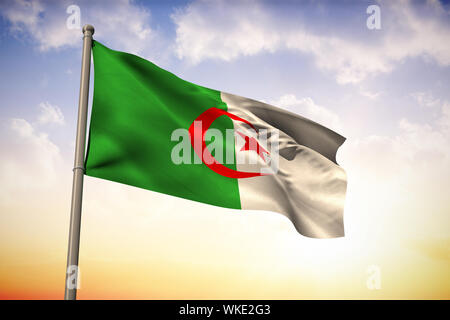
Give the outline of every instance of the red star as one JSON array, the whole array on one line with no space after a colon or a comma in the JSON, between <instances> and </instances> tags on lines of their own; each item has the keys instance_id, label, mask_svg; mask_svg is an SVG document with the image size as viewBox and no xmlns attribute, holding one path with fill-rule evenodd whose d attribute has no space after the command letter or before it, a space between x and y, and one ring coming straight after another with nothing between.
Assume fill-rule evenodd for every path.
<instances>
[{"instance_id":1,"label":"red star","mask_svg":"<svg viewBox=\"0 0 450 320\"><path fill-rule=\"evenodd\" d=\"M245 150L253 151L257 152L260 157L265 161L267 161L266 160L263 154L265 153L269 155L269 152L262 147L255 138L251 137L248 136L238 131L237 132L243 139L244 137L245 143L243 147L242 147L240 151L247 151Z\"/></svg>"}]
</instances>

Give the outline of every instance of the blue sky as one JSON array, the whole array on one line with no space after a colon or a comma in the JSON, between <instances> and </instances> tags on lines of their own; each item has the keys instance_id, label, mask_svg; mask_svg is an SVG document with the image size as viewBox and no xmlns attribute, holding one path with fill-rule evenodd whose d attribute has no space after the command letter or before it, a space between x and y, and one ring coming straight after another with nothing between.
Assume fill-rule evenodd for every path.
<instances>
[{"instance_id":1,"label":"blue sky","mask_svg":"<svg viewBox=\"0 0 450 320\"><path fill-rule=\"evenodd\" d=\"M399 231L405 238L450 239L448 227L450 204L445 191L450 187L450 18L450 4L440 1L276 1L129 1L43 1L11 0L0 3L0 97L0 145L3 149L0 165L0 183L4 190L2 206L27 199L31 205L39 203L44 211L63 208L69 194L62 196L60 206L36 201L35 190L47 190L42 199L49 199L48 194L70 190L70 184L78 98L81 51L81 29L67 29L67 6L75 4L81 9L81 26L89 22L96 28L94 38L112 49L136 53L187 80L208 87L271 103L291 110L336 130L348 139L338 154L338 160L350 176L345 218L349 238L356 243L392 240ZM377 4L381 11L381 30L368 30L366 7ZM3 225L15 225L20 222L2 216ZM182 211L186 203L178 199L174 210ZM153 199L167 199L158 195L151 193ZM18 213L18 219L27 219ZM405 218L411 223L405 227ZM36 181L44 183L44 189Z\"/></svg>"},{"instance_id":2,"label":"blue sky","mask_svg":"<svg viewBox=\"0 0 450 320\"><path fill-rule=\"evenodd\" d=\"M299 97L311 97L315 102L340 115L348 113L371 119L356 134L395 133L397 122L406 114L410 120L433 120L429 110L424 110L411 98L410 93L427 91L434 96L449 99L445 82L449 75L446 58L447 48L435 55L405 46L396 48L390 39L409 37L408 25L400 23L409 8L422 21L433 21L442 38L449 28L448 13L436 13L431 4L412 5L405 2L395 6L381 2L382 30L370 30L364 25L368 15L364 12L370 1L346 2L282 1L276 5L270 2L240 1L209 5L176 1L123 2L130 18L139 11L136 28L150 32L143 39L132 35L132 29L125 20L118 21L116 26L111 25L119 11L112 14L100 0L95 6L80 2L81 24L89 22L95 25L96 16L104 15L97 27L97 39L115 49L134 52L154 61L185 79L213 88L268 101L275 101L284 94L294 94ZM58 106L70 121L76 113L72 105L76 102L78 84L80 40L78 30L57 31L61 34L49 42L49 48L43 48L42 32L48 33L65 28L65 20L69 15L64 11L72 2L43 2L36 24L27 23L25 15L16 21L21 5L19 0L15 5L5 2L1 22L1 44L3 57L0 66L8 79L2 81L2 116L23 116L30 113L35 105L45 100ZM190 40L189 33L203 26L219 33L231 27L232 33L226 37L227 42L239 41L238 26L247 14L250 21L248 28L255 31L256 37L270 29L270 37L281 38L288 33L303 32L317 37L338 39L346 42L338 45L345 61L328 66L317 66L333 59L333 54L322 57L317 53L288 48L288 39L268 40L260 39L248 44L240 43L233 48L220 45L214 48L214 41ZM358 62L350 72L363 73L362 80L353 75L339 84L339 78L353 53L344 51L341 47L355 43L355 55L372 55L374 59ZM392 58L383 55L382 51L391 47L403 52ZM189 50L203 47L204 53L199 57ZM200 24L193 20L194 14L205 15ZM123 38L116 36L116 29L122 30ZM437 37L432 44L445 42ZM27 91L18 101L18 93ZM426 37L425 31L416 38ZM448 10L445 4L440 10ZM8 14L6 8L14 8ZM103 32L102 24L108 25ZM322 51L334 50L323 47Z\"/></svg>"}]
</instances>

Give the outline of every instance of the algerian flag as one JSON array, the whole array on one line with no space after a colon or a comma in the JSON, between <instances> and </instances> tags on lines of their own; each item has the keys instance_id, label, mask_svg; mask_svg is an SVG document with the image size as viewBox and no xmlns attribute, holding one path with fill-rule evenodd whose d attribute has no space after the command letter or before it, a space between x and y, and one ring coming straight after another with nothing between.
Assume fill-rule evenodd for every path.
<instances>
[{"instance_id":1,"label":"algerian flag","mask_svg":"<svg viewBox=\"0 0 450 320\"><path fill-rule=\"evenodd\" d=\"M346 138L314 122L292 113L264 103L199 86L183 80L148 61L133 55L111 50L95 41L93 45L94 69L94 93L88 147L85 166L87 175L205 203L235 209L252 209L272 211L284 214L292 221L299 232L306 236L320 238L339 237L344 235L343 220L343 210L346 188L346 175L343 169L336 164L336 151Z\"/></svg>"}]
</instances>

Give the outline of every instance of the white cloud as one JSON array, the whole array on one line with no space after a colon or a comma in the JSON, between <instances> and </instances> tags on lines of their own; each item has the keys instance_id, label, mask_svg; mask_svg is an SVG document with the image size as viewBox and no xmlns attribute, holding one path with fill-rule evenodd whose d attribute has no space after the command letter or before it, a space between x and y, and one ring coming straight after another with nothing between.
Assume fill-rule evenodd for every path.
<instances>
[{"instance_id":1,"label":"white cloud","mask_svg":"<svg viewBox=\"0 0 450 320\"><path fill-rule=\"evenodd\" d=\"M276 29L272 32L269 25L265 23L272 18L254 1L248 1L230 4L224 1L202 1L195 1L182 10L178 10L171 16L176 25L176 51L179 58L186 58L195 63L208 58L217 58L229 61L240 56L254 55L261 51L273 51L280 46L280 38Z\"/></svg>"},{"instance_id":2,"label":"white cloud","mask_svg":"<svg viewBox=\"0 0 450 320\"><path fill-rule=\"evenodd\" d=\"M437 119L429 123L419 123L413 122L405 118L399 119L398 124L399 134L391 136L373 135L360 139L349 139L348 144L353 144L352 148L359 151L364 160L363 164L366 168L385 168L388 175L406 173L411 174L411 171L417 170L413 175L417 175L417 173L433 176L433 172L445 169L444 171L450 173L450 150L449 146L450 136L450 103L447 101L441 102L438 109L439 113ZM436 174L435 176L448 180L448 176ZM363 157L365 153L368 157Z\"/></svg>"},{"instance_id":3,"label":"white cloud","mask_svg":"<svg viewBox=\"0 0 450 320\"><path fill-rule=\"evenodd\" d=\"M361 95L373 100L377 98L381 95L381 92L372 92L368 90L361 89L360 92Z\"/></svg>"},{"instance_id":4,"label":"white cloud","mask_svg":"<svg viewBox=\"0 0 450 320\"><path fill-rule=\"evenodd\" d=\"M408 1L381 1L383 16L383 29L379 31L379 40L372 42L368 39L349 35L338 37L334 31L311 32L297 21L288 22L272 13L261 3L255 0L237 4L228 5L223 1L213 1L197 0L171 16L176 26L176 48L178 57L196 63L209 58L221 59L227 61L243 56L285 49L297 51L313 56L316 64L320 69L333 73L338 83L344 84L361 82L369 76L389 72L400 62L409 57L421 57L428 61L433 61L444 66L450 65L450 47L446 44L450 34L450 27L446 22L447 12L436 2L429 2L426 6L433 9L432 16L423 14L421 7L415 7Z\"/></svg>"},{"instance_id":5,"label":"white cloud","mask_svg":"<svg viewBox=\"0 0 450 320\"><path fill-rule=\"evenodd\" d=\"M38 117L38 123L41 124L45 124L52 123L62 125L64 125L64 116L61 110L58 106L54 105L52 105L48 102L41 102L39 105L40 113Z\"/></svg>"},{"instance_id":6,"label":"white cloud","mask_svg":"<svg viewBox=\"0 0 450 320\"><path fill-rule=\"evenodd\" d=\"M302 98L298 98L292 94L287 94L282 96L278 100L270 102L274 105L278 106L298 114L316 122L339 132L343 129L338 115L324 107L316 104L312 99L308 97Z\"/></svg>"},{"instance_id":7,"label":"white cloud","mask_svg":"<svg viewBox=\"0 0 450 320\"><path fill-rule=\"evenodd\" d=\"M321 69L334 73L338 83L343 84L360 82L371 74L391 72L393 66L390 60L383 57L381 52L382 48L377 48L366 44L340 38L334 37L309 34L304 31L297 31L286 37L285 43L287 48L314 55L316 65Z\"/></svg>"},{"instance_id":8,"label":"white cloud","mask_svg":"<svg viewBox=\"0 0 450 320\"><path fill-rule=\"evenodd\" d=\"M398 123L398 134L390 136L378 134L362 138L357 138L350 136L339 152L338 161L346 170L348 177L348 194L346 208L347 217L351 216L354 222L360 218L369 229L372 237L377 233L383 238L393 237L397 239L406 235L410 237L448 235L448 225L450 221L448 210L450 203L448 196L448 191L450 187L450 150L449 146L450 136L450 105L447 101L439 106L439 118L429 123L419 123L403 118Z\"/></svg>"},{"instance_id":9,"label":"white cloud","mask_svg":"<svg viewBox=\"0 0 450 320\"><path fill-rule=\"evenodd\" d=\"M24 28L36 28L39 22L39 15L43 12L43 8L40 2L36 1L17 0L13 2L4 2L2 7L1 7L4 14L9 20L12 24L12 30L17 31L24 31Z\"/></svg>"},{"instance_id":10,"label":"white cloud","mask_svg":"<svg viewBox=\"0 0 450 320\"><path fill-rule=\"evenodd\" d=\"M131 0L122 0L108 1L107 5L103 2L95 2L84 0L75 2L80 7L81 17L81 25L88 23L95 26L95 39L104 39L111 46L116 47L120 50L138 54L148 55L153 52L152 46L156 36L155 32L150 26L150 11ZM41 51L45 51L67 47L76 47L81 46L81 29L69 29L66 25L66 20L70 16L66 11L67 7L73 4L73 1L46 2L37 0L11 0L1 3L0 8L1 13L11 24L10 31L19 36L29 36Z\"/></svg>"},{"instance_id":11,"label":"white cloud","mask_svg":"<svg viewBox=\"0 0 450 320\"><path fill-rule=\"evenodd\" d=\"M7 151L3 153L0 163L0 184L2 187L2 192L0 195L0 204L8 202L13 202L24 197L30 197L30 192L41 194L53 190L63 190L70 185L62 186L61 176L65 179L70 177L70 159L64 159L58 146L51 140L46 132L42 131L44 127L41 125L52 124L65 125L64 116L59 107L48 102L43 102L39 104L39 113L36 118L32 121L20 118L12 118L2 122L0 126L0 148ZM63 170L69 170L66 175Z\"/></svg>"},{"instance_id":12,"label":"white cloud","mask_svg":"<svg viewBox=\"0 0 450 320\"><path fill-rule=\"evenodd\" d=\"M9 120L6 126L2 128L2 136L0 143L2 150L7 150L2 156L0 163L0 184L2 187L1 199L3 203L13 199L17 199L24 195L38 190L44 191L56 184L60 181L59 171L64 163L59 149L49 138L47 134L36 130L33 125L24 119L13 118Z\"/></svg>"},{"instance_id":13,"label":"white cloud","mask_svg":"<svg viewBox=\"0 0 450 320\"><path fill-rule=\"evenodd\" d=\"M438 64L446 66L450 65L450 48L446 43L450 33L450 27L448 23L448 14L438 1L428 1L426 7L414 7L409 0L403 0L401 1L385 1L386 9L390 10L394 13L391 18L392 27L388 32L382 49L385 50L387 58L394 60L400 60L409 57L420 56L430 60L435 60ZM398 29L403 29L403 32L394 32ZM431 8L433 12L426 11Z\"/></svg>"},{"instance_id":14,"label":"white cloud","mask_svg":"<svg viewBox=\"0 0 450 320\"><path fill-rule=\"evenodd\" d=\"M79 30L70 30L65 27L65 20L67 17L63 2L50 4L37 0L10 0L2 3L0 7L2 15L11 23L10 30L16 35L26 35L30 36L32 40L36 42L39 49L43 51L64 46L72 46L76 45L79 38ZM53 10L53 14L49 14L49 10Z\"/></svg>"}]
</instances>

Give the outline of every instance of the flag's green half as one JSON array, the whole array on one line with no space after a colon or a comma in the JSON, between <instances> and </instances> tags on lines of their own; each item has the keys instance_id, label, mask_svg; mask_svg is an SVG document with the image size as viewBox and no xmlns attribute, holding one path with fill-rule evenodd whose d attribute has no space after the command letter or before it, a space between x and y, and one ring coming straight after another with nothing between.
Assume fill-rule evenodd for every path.
<instances>
[{"instance_id":1,"label":"flag's green half","mask_svg":"<svg viewBox=\"0 0 450 320\"><path fill-rule=\"evenodd\" d=\"M197 201L230 208L241 208L237 180L222 176L212 171L204 164L174 164L171 159L172 149L179 141L171 141L172 132L178 128L188 129L192 122L203 112L212 107L227 109L226 104L220 99L220 92L196 85L181 79L169 72L158 67L152 63L134 55L111 50L95 40L93 44L94 72L94 93L89 135L88 149L85 163L86 175L92 176ZM212 127L222 130L225 141L225 129L234 127L232 121L226 117L220 117L214 123ZM193 158L195 153L191 148Z\"/></svg>"}]
</instances>

